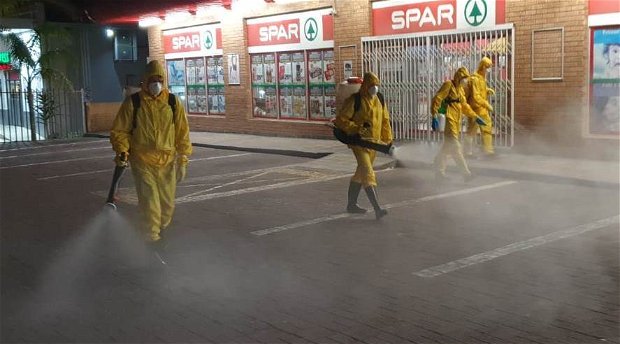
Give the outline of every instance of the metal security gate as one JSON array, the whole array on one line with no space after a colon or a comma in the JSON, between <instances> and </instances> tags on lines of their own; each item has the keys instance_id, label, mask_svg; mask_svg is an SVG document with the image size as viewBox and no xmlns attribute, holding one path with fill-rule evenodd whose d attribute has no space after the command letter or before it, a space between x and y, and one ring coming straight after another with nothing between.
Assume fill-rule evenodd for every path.
<instances>
[{"instance_id":1,"label":"metal security gate","mask_svg":"<svg viewBox=\"0 0 620 344\"><path fill-rule=\"evenodd\" d=\"M487 84L497 92L489 99L494 109L492 116L494 128L494 145L510 147L514 144L514 101L513 84L514 66L513 57L514 37L512 24L497 25L494 29L445 32L362 38L363 71L371 71L377 74L381 80L381 91L387 100L395 139L406 140L439 141L444 136L431 130L431 102L434 95L444 81L452 78L454 72L461 66L467 67L471 73L475 72L481 57L486 56L493 60L494 65L487 77Z\"/></svg>"},{"instance_id":2,"label":"metal security gate","mask_svg":"<svg viewBox=\"0 0 620 344\"><path fill-rule=\"evenodd\" d=\"M34 123L38 140L53 139L64 139L82 136L85 132L84 90L75 91L61 90L49 90L47 91L34 91L33 95L36 124ZM22 91L11 91L7 92L0 92L0 142L31 141L31 123L27 99L27 93Z\"/></svg>"}]
</instances>

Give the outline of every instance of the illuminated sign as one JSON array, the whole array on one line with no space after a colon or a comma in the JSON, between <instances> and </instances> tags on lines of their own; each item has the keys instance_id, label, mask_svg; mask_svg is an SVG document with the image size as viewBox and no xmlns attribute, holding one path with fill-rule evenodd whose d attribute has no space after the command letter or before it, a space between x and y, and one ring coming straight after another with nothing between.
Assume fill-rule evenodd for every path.
<instances>
[{"instance_id":1,"label":"illuminated sign","mask_svg":"<svg viewBox=\"0 0 620 344\"><path fill-rule=\"evenodd\" d=\"M0 70L8 70L12 69L11 62L11 57L9 52L0 52Z\"/></svg>"}]
</instances>

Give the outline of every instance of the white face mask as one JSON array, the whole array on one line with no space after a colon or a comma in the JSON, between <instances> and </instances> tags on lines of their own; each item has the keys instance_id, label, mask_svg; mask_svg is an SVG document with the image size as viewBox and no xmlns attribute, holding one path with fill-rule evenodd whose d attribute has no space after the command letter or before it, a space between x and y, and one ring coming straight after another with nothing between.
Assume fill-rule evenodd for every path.
<instances>
[{"instance_id":1,"label":"white face mask","mask_svg":"<svg viewBox=\"0 0 620 344\"><path fill-rule=\"evenodd\" d=\"M369 91L369 94L373 96L377 94L379 89L378 86L372 86L371 88L370 86L368 93Z\"/></svg>"},{"instance_id":2,"label":"white face mask","mask_svg":"<svg viewBox=\"0 0 620 344\"><path fill-rule=\"evenodd\" d=\"M158 96L161 92L163 88L163 84L160 82L153 82L148 85L149 94L150 93L153 97Z\"/></svg>"}]
</instances>

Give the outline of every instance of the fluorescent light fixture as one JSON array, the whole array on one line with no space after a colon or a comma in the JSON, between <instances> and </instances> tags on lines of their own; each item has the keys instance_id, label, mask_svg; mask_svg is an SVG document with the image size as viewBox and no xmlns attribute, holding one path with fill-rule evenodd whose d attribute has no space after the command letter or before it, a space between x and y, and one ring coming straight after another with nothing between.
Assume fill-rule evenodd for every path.
<instances>
[{"instance_id":1,"label":"fluorescent light fixture","mask_svg":"<svg viewBox=\"0 0 620 344\"><path fill-rule=\"evenodd\" d=\"M219 17L223 15L224 15L225 9L220 5L210 5L206 6L199 6L197 9L196 13L196 17L203 17L212 16Z\"/></svg>"},{"instance_id":2,"label":"fluorescent light fixture","mask_svg":"<svg viewBox=\"0 0 620 344\"><path fill-rule=\"evenodd\" d=\"M180 22L181 21L188 19L192 16L190 12L188 11L170 11L172 12L167 12L165 18L166 23Z\"/></svg>"},{"instance_id":3,"label":"fluorescent light fixture","mask_svg":"<svg viewBox=\"0 0 620 344\"><path fill-rule=\"evenodd\" d=\"M158 17L153 16L151 17L145 17L139 20L139 24L138 22L139 27L147 27L152 26L159 25L164 22L163 21L162 19Z\"/></svg>"},{"instance_id":4,"label":"fluorescent light fixture","mask_svg":"<svg viewBox=\"0 0 620 344\"><path fill-rule=\"evenodd\" d=\"M110 29L111 28L107 28L105 29L106 37L110 38L114 36L114 30Z\"/></svg>"}]
</instances>

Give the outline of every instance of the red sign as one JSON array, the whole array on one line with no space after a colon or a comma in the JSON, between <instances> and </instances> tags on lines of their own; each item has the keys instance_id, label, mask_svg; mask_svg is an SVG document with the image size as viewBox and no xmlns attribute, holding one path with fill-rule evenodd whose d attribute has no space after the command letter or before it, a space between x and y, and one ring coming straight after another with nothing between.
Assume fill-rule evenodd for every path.
<instances>
[{"instance_id":1,"label":"red sign","mask_svg":"<svg viewBox=\"0 0 620 344\"><path fill-rule=\"evenodd\" d=\"M300 35L302 34L300 26L299 19L290 19L275 22L261 23L247 25L248 39L248 46L256 46L300 43Z\"/></svg>"},{"instance_id":2,"label":"red sign","mask_svg":"<svg viewBox=\"0 0 620 344\"><path fill-rule=\"evenodd\" d=\"M168 53L177 52L184 52L201 51L201 37L199 32L181 32L183 33L172 34L163 36L164 51Z\"/></svg>"},{"instance_id":3,"label":"red sign","mask_svg":"<svg viewBox=\"0 0 620 344\"><path fill-rule=\"evenodd\" d=\"M373 31L374 35L387 35L413 33L439 30L456 29L457 25L456 0L442 0L438 1L434 1L415 3L382 8L373 8Z\"/></svg>"},{"instance_id":4,"label":"red sign","mask_svg":"<svg viewBox=\"0 0 620 344\"><path fill-rule=\"evenodd\" d=\"M589 15L613 13L620 12L620 1L614 0L608 1L610 0L601 1L603 0L589 0Z\"/></svg>"}]
</instances>

